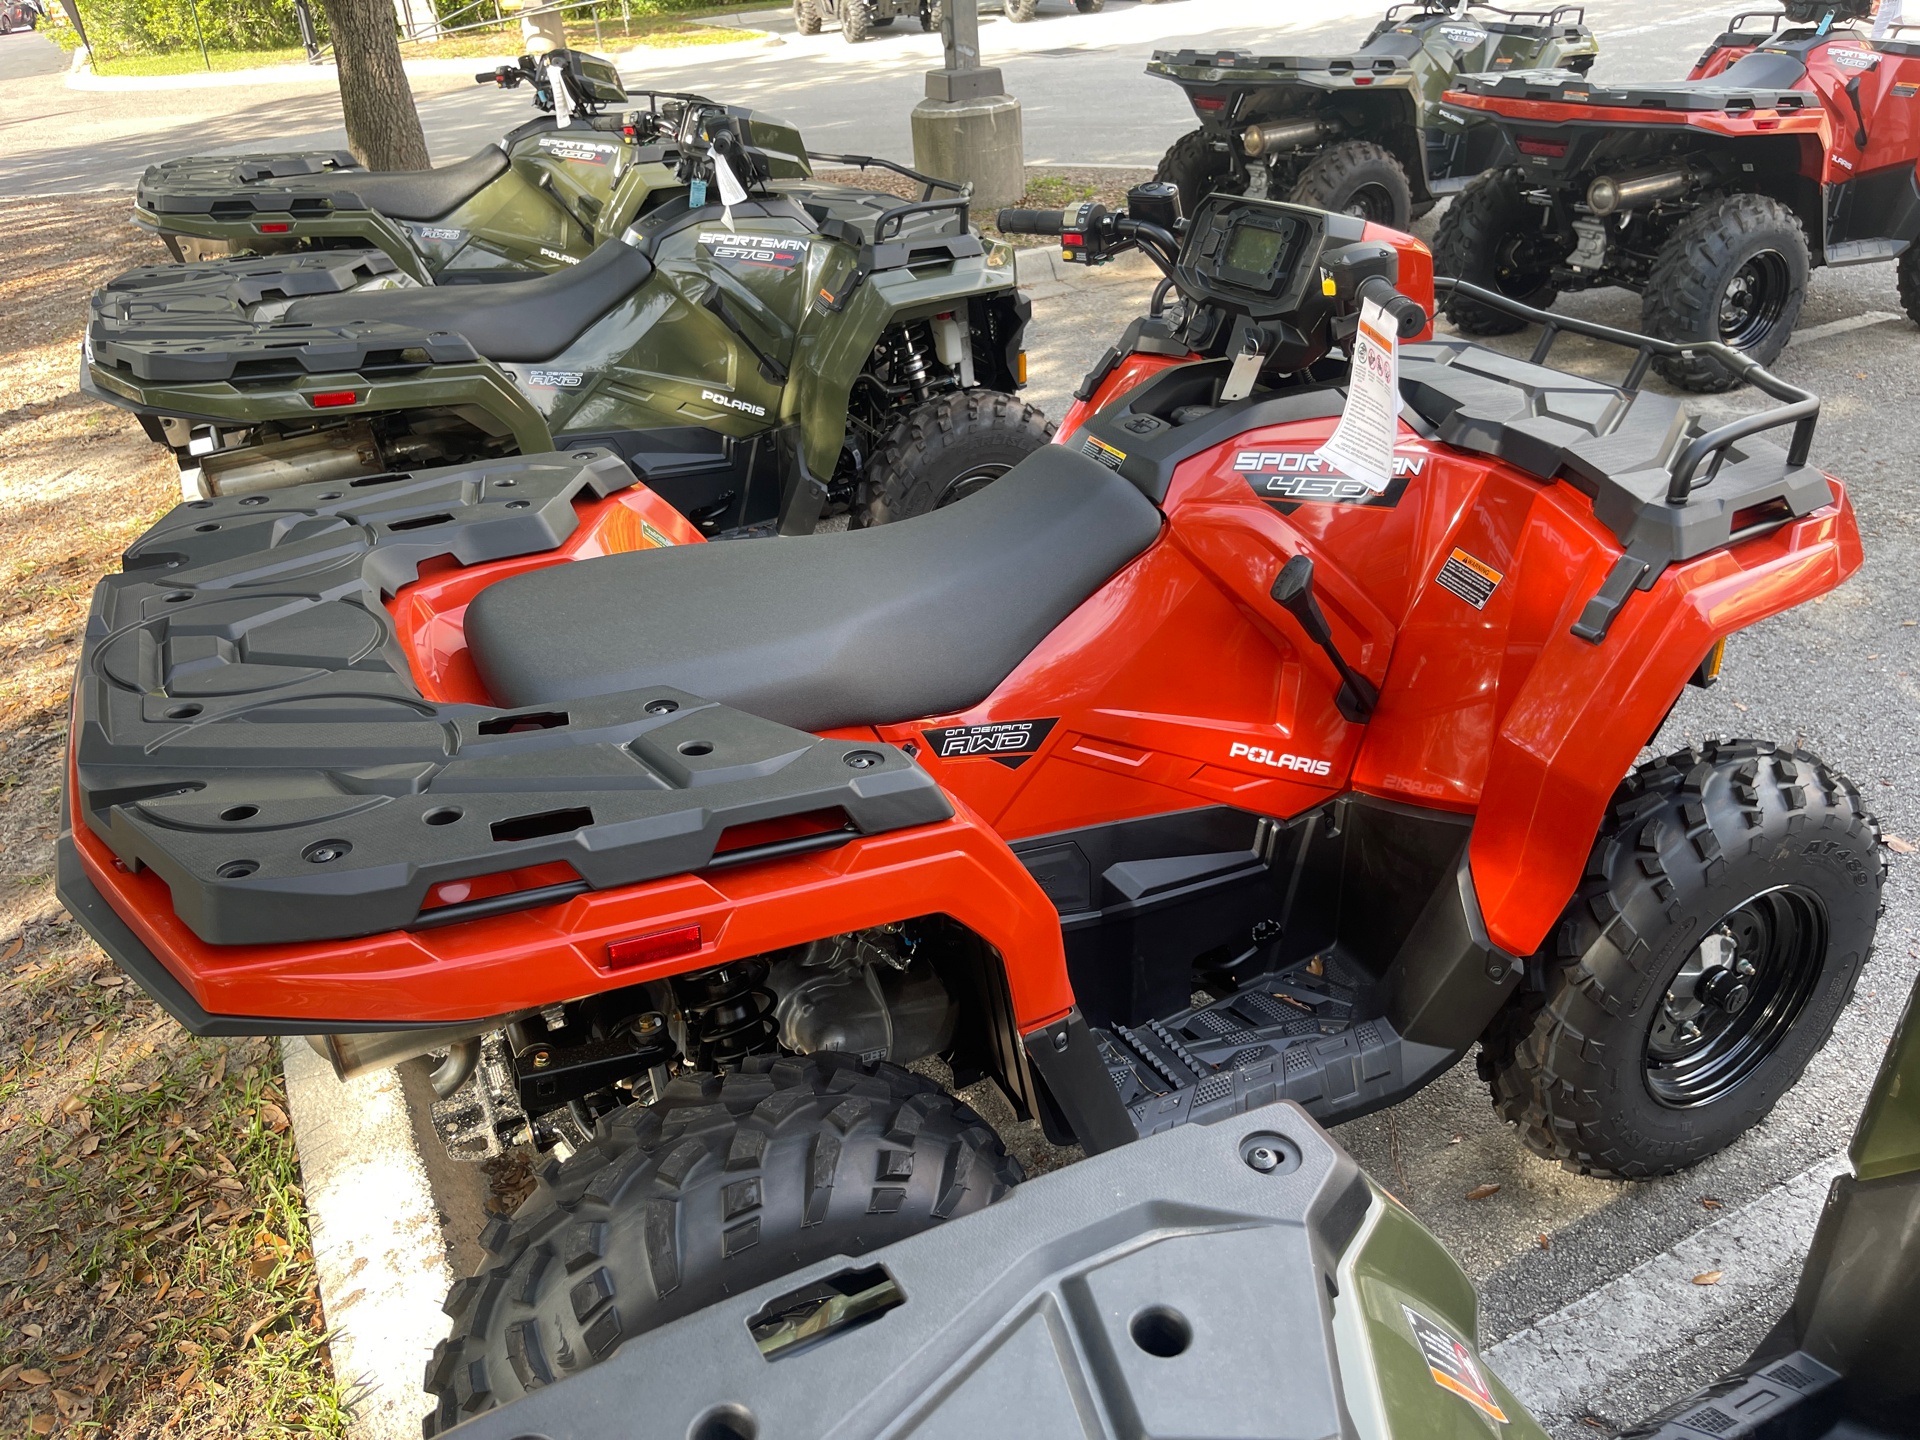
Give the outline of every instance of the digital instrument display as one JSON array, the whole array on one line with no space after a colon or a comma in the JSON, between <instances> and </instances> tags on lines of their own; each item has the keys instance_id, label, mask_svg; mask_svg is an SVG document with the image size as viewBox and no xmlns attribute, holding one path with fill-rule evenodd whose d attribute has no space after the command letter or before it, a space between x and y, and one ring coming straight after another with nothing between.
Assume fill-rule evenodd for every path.
<instances>
[{"instance_id":1,"label":"digital instrument display","mask_svg":"<svg viewBox=\"0 0 1920 1440\"><path fill-rule=\"evenodd\" d=\"M1243 224L1235 227L1228 241L1225 262L1229 268L1245 273L1265 276L1270 274L1281 255L1288 237L1282 230Z\"/></svg>"}]
</instances>

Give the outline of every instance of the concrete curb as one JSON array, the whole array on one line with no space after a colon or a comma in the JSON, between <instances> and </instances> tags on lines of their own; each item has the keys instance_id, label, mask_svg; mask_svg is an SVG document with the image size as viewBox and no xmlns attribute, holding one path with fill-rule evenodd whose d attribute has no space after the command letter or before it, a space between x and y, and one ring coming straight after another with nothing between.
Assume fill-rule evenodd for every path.
<instances>
[{"instance_id":1,"label":"concrete curb","mask_svg":"<svg viewBox=\"0 0 1920 1440\"><path fill-rule=\"evenodd\" d=\"M228 86L296 83L337 83L338 71L334 64L273 66L231 71L162 76L95 76L83 51L76 51L74 63L64 82L69 89L110 92L219 88ZM607 57L623 68L630 64L658 68L680 54L705 60L729 58L786 44L780 35L759 31L755 39L700 46L635 46L607 52ZM453 59L415 59L403 61L407 75L418 78L469 75L498 64L510 64L520 56L504 54ZM715 28L746 29L751 27L729 25Z\"/></svg>"},{"instance_id":2,"label":"concrete curb","mask_svg":"<svg viewBox=\"0 0 1920 1440\"><path fill-rule=\"evenodd\" d=\"M333 1368L351 1408L350 1440L417 1440L428 1405L421 1380L434 1344L446 1334L447 1322L441 1307L452 1281L440 1215L399 1072L389 1070L342 1083L302 1037L289 1037L282 1046L289 1109L300 1165L321 1296L328 1325Z\"/></svg>"}]
</instances>

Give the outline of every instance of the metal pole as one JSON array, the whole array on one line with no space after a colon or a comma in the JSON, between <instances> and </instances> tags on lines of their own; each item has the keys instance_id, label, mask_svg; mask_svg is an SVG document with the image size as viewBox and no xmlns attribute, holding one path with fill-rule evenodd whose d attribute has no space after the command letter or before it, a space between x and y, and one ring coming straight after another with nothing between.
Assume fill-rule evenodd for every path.
<instances>
[{"instance_id":1,"label":"metal pole","mask_svg":"<svg viewBox=\"0 0 1920 1440\"><path fill-rule=\"evenodd\" d=\"M196 36L203 56L203 62L207 70L211 71L210 55L205 41L198 10L197 0L192 0L191 11L196 32Z\"/></svg>"}]
</instances>

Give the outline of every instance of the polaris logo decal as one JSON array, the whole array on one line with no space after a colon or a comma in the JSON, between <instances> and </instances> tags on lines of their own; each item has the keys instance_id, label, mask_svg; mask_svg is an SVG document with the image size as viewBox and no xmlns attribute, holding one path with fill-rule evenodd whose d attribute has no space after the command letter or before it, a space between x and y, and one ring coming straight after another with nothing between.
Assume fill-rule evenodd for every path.
<instances>
[{"instance_id":1,"label":"polaris logo decal","mask_svg":"<svg viewBox=\"0 0 1920 1440\"><path fill-rule=\"evenodd\" d=\"M1330 774L1331 766L1329 761L1287 753L1277 753L1268 748L1235 741L1229 751L1229 759L1244 759L1253 764L1322 778Z\"/></svg>"},{"instance_id":2,"label":"polaris logo decal","mask_svg":"<svg viewBox=\"0 0 1920 1440\"><path fill-rule=\"evenodd\" d=\"M805 256L808 246L805 240L790 237L737 234L721 231L701 231L697 240L714 259L726 264L782 271L792 271Z\"/></svg>"},{"instance_id":3,"label":"polaris logo decal","mask_svg":"<svg viewBox=\"0 0 1920 1440\"><path fill-rule=\"evenodd\" d=\"M1835 64L1845 68L1864 71L1872 69L1879 64L1880 56L1874 53L1834 47L1827 51L1828 56Z\"/></svg>"},{"instance_id":4,"label":"polaris logo decal","mask_svg":"<svg viewBox=\"0 0 1920 1440\"><path fill-rule=\"evenodd\" d=\"M558 158L569 161L596 164L608 164L617 148L609 143L592 142L560 137L543 137L539 143L542 149Z\"/></svg>"},{"instance_id":5,"label":"polaris logo decal","mask_svg":"<svg viewBox=\"0 0 1920 1440\"><path fill-rule=\"evenodd\" d=\"M1318 453L1306 451L1245 450L1236 455L1232 469L1245 477L1255 493L1285 515L1302 503L1340 504L1389 509L1398 504L1411 478L1424 475L1431 457L1423 453L1396 455L1393 477L1385 491L1376 493L1360 481L1351 478Z\"/></svg>"},{"instance_id":6,"label":"polaris logo decal","mask_svg":"<svg viewBox=\"0 0 1920 1440\"><path fill-rule=\"evenodd\" d=\"M585 372L544 369L533 369L528 372L528 384L535 387L548 389L561 388L571 389L580 387L584 383Z\"/></svg>"},{"instance_id":7,"label":"polaris logo decal","mask_svg":"<svg viewBox=\"0 0 1920 1440\"><path fill-rule=\"evenodd\" d=\"M1009 768L1017 768L1036 754L1058 722L1057 718L980 724L924 730L922 734L936 758L947 760L979 758L993 760Z\"/></svg>"},{"instance_id":8,"label":"polaris logo decal","mask_svg":"<svg viewBox=\"0 0 1920 1440\"><path fill-rule=\"evenodd\" d=\"M579 263L579 258L541 245L537 252L543 257L570 265L575 265Z\"/></svg>"},{"instance_id":9,"label":"polaris logo decal","mask_svg":"<svg viewBox=\"0 0 1920 1440\"><path fill-rule=\"evenodd\" d=\"M767 411L765 407L704 388L700 393L703 400L758 417L766 417Z\"/></svg>"}]
</instances>

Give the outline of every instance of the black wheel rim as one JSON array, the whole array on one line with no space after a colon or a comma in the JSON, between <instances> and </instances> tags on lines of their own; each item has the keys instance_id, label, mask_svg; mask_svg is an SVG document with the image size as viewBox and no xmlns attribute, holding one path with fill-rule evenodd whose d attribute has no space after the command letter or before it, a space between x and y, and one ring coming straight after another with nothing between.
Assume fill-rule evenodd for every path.
<instances>
[{"instance_id":1,"label":"black wheel rim","mask_svg":"<svg viewBox=\"0 0 1920 1440\"><path fill-rule=\"evenodd\" d=\"M1646 1081L1653 1096L1668 1107L1688 1108L1711 1104L1732 1092L1777 1052L1817 986L1829 941L1825 905L1811 892L1798 887L1781 887L1755 896L1730 912L1689 955L1661 1000L1650 1025L1645 1054Z\"/></svg>"},{"instance_id":2,"label":"black wheel rim","mask_svg":"<svg viewBox=\"0 0 1920 1440\"><path fill-rule=\"evenodd\" d=\"M1558 257L1550 253L1548 243L1538 234L1523 232L1506 235L1494 248L1491 267L1492 288L1507 297L1523 301L1537 294L1551 283L1552 265Z\"/></svg>"},{"instance_id":3,"label":"black wheel rim","mask_svg":"<svg viewBox=\"0 0 1920 1440\"><path fill-rule=\"evenodd\" d=\"M944 508L977 493L1012 469L1010 463L990 462L971 467L948 483L941 492L933 508Z\"/></svg>"},{"instance_id":4,"label":"black wheel rim","mask_svg":"<svg viewBox=\"0 0 1920 1440\"><path fill-rule=\"evenodd\" d=\"M1391 225L1395 219L1393 197L1385 187L1377 184L1362 185L1350 196L1344 208L1344 214L1378 224Z\"/></svg>"},{"instance_id":5,"label":"black wheel rim","mask_svg":"<svg viewBox=\"0 0 1920 1440\"><path fill-rule=\"evenodd\" d=\"M1781 319L1791 291L1791 272L1785 257L1775 250L1764 250L1749 258L1736 272L1721 295L1719 310L1719 338L1730 346L1746 351L1762 344Z\"/></svg>"}]
</instances>

